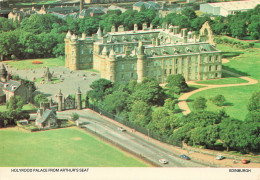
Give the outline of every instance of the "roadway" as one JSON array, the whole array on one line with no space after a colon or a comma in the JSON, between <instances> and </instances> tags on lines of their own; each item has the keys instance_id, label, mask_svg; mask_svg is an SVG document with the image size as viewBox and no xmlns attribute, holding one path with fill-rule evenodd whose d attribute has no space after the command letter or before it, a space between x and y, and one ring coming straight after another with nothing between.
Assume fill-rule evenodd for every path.
<instances>
[{"instance_id":1,"label":"roadway","mask_svg":"<svg viewBox=\"0 0 260 180\"><path fill-rule=\"evenodd\" d=\"M169 164L160 164L161 166L166 167L206 167L202 165L188 160L184 160L179 157L174 155L173 153L168 150L163 148L156 144L149 141L149 138L140 137L130 130L123 132L119 130L119 126L109 121L102 116L88 109L82 110L72 110L60 112L57 112L58 118L62 118L70 116L72 112L76 112L80 117L78 121L83 124L81 128L86 128L100 135L109 139L115 143L120 145L125 148L139 155L148 159L156 164L159 164L159 159L167 159Z\"/></svg>"}]
</instances>

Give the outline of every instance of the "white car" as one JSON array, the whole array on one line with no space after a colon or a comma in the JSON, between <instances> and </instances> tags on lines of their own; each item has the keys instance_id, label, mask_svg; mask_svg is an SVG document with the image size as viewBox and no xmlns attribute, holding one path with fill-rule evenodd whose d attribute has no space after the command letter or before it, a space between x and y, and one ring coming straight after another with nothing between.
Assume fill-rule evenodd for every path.
<instances>
[{"instance_id":1,"label":"white car","mask_svg":"<svg viewBox=\"0 0 260 180\"><path fill-rule=\"evenodd\" d=\"M169 162L165 159L160 159L159 162L163 164L167 164Z\"/></svg>"},{"instance_id":2,"label":"white car","mask_svg":"<svg viewBox=\"0 0 260 180\"><path fill-rule=\"evenodd\" d=\"M120 127L117 129L123 132L125 132L127 130L121 127Z\"/></svg>"},{"instance_id":3,"label":"white car","mask_svg":"<svg viewBox=\"0 0 260 180\"><path fill-rule=\"evenodd\" d=\"M216 158L216 160L220 160L225 159L225 157L221 155L218 155Z\"/></svg>"}]
</instances>

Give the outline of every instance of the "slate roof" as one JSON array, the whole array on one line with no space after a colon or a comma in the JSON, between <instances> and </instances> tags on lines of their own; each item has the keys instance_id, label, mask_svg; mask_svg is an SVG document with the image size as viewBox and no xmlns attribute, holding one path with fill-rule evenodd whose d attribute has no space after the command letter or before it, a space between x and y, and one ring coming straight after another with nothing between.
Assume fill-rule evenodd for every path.
<instances>
[{"instance_id":1,"label":"slate roof","mask_svg":"<svg viewBox=\"0 0 260 180\"><path fill-rule=\"evenodd\" d=\"M85 16L90 16L91 13L98 15L96 14L105 14L105 13L101 8L91 7L92 8L84 9L82 10L79 15L82 16L87 17Z\"/></svg>"},{"instance_id":2,"label":"slate roof","mask_svg":"<svg viewBox=\"0 0 260 180\"><path fill-rule=\"evenodd\" d=\"M60 19L61 19L65 20L67 16L67 15L62 14L54 12L51 13L51 14L59 18Z\"/></svg>"},{"instance_id":3,"label":"slate roof","mask_svg":"<svg viewBox=\"0 0 260 180\"><path fill-rule=\"evenodd\" d=\"M5 92L2 89L0 84L0 96L4 96L5 95ZM1 83L0 83L1 84Z\"/></svg>"},{"instance_id":4,"label":"slate roof","mask_svg":"<svg viewBox=\"0 0 260 180\"><path fill-rule=\"evenodd\" d=\"M8 80L10 81L8 81L5 83L3 83L7 85L5 86L7 87L3 86L3 89L8 90L6 91L14 92L19 88L21 84L20 81ZM11 87L16 87L14 89Z\"/></svg>"},{"instance_id":5,"label":"slate roof","mask_svg":"<svg viewBox=\"0 0 260 180\"><path fill-rule=\"evenodd\" d=\"M145 46L145 54L149 57L168 56L186 55L202 53L215 52L219 52L219 50L218 50L208 43L193 43L188 44L183 44L165 45L155 47L149 46Z\"/></svg>"},{"instance_id":6,"label":"slate roof","mask_svg":"<svg viewBox=\"0 0 260 180\"><path fill-rule=\"evenodd\" d=\"M140 1L136 3L132 6L136 6L141 8L143 5L144 5L146 9L153 9L157 10L161 8L161 6L157 3L149 1L147 2L142 2Z\"/></svg>"},{"instance_id":7,"label":"slate roof","mask_svg":"<svg viewBox=\"0 0 260 180\"><path fill-rule=\"evenodd\" d=\"M55 116L54 112L52 110L48 109L46 109L44 113L43 113L41 118L37 120L37 122L42 123L46 121L50 116L52 114Z\"/></svg>"}]
</instances>

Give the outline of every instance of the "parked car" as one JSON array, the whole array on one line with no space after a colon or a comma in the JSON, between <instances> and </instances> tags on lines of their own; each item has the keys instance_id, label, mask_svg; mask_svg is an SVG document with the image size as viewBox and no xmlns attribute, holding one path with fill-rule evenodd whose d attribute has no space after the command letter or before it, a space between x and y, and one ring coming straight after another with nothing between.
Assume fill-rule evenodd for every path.
<instances>
[{"instance_id":1,"label":"parked car","mask_svg":"<svg viewBox=\"0 0 260 180\"><path fill-rule=\"evenodd\" d=\"M159 162L163 164L167 164L169 162L165 159L160 159Z\"/></svg>"},{"instance_id":2,"label":"parked car","mask_svg":"<svg viewBox=\"0 0 260 180\"><path fill-rule=\"evenodd\" d=\"M188 156L184 154L179 156L181 157L181 158L186 160L190 160L190 156L189 158Z\"/></svg>"},{"instance_id":3,"label":"parked car","mask_svg":"<svg viewBox=\"0 0 260 180\"><path fill-rule=\"evenodd\" d=\"M240 162L243 164L246 164L250 162L249 160L244 159Z\"/></svg>"},{"instance_id":4,"label":"parked car","mask_svg":"<svg viewBox=\"0 0 260 180\"><path fill-rule=\"evenodd\" d=\"M119 127L118 130L122 131L120 132L125 132L127 130L121 127Z\"/></svg>"},{"instance_id":5,"label":"parked car","mask_svg":"<svg viewBox=\"0 0 260 180\"><path fill-rule=\"evenodd\" d=\"M216 158L216 160L220 160L225 159L225 157L221 155L218 155Z\"/></svg>"}]
</instances>

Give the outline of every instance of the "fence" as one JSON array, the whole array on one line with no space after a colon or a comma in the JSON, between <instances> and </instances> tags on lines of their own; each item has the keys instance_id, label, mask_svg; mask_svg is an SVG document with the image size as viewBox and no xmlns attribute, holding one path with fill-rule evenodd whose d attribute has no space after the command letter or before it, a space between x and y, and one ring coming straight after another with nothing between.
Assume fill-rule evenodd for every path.
<instances>
[{"instance_id":1,"label":"fence","mask_svg":"<svg viewBox=\"0 0 260 180\"><path fill-rule=\"evenodd\" d=\"M130 121L126 120L122 118L112 114L99 107L94 104L90 104L89 102L89 108L107 117L114 120L131 128L148 136L152 138L160 141L166 143L170 144L175 146L182 147L182 142L180 141L175 140L168 138L170 137L164 136L163 136L155 132L151 131L150 130L143 127L137 125Z\"/></svg>"}]
</instances>

